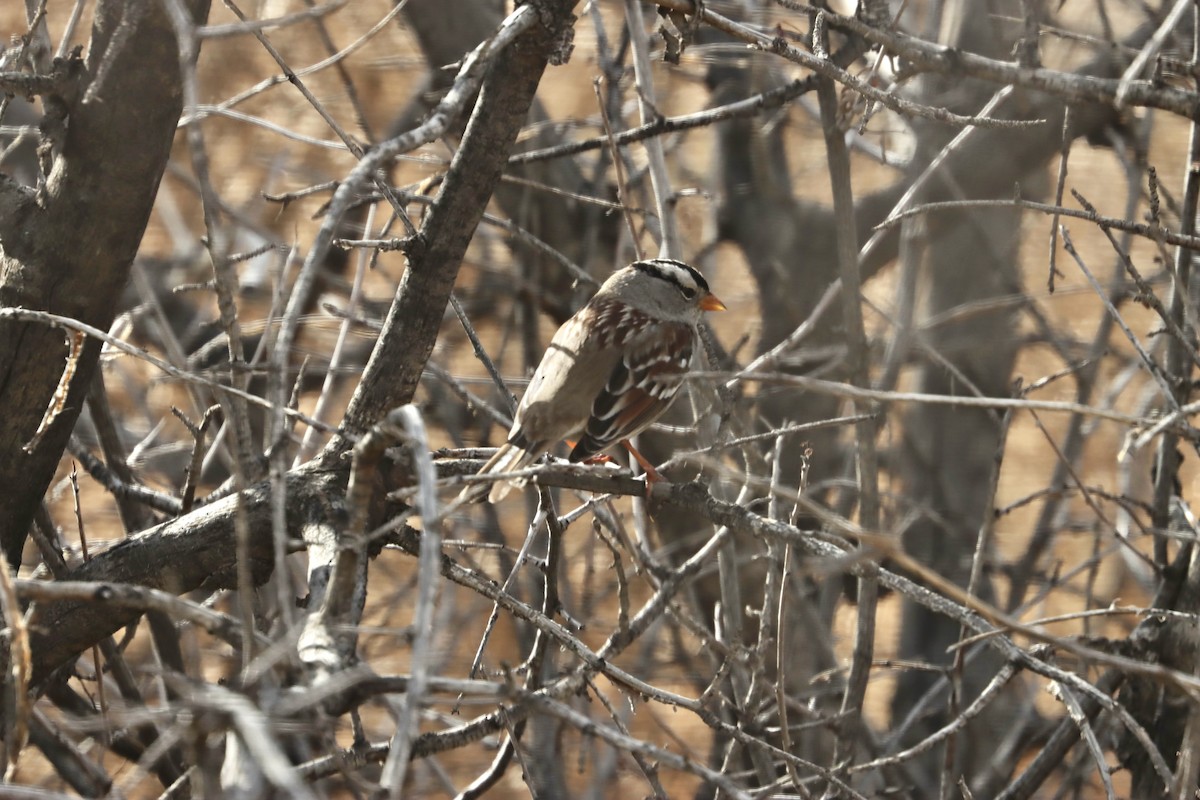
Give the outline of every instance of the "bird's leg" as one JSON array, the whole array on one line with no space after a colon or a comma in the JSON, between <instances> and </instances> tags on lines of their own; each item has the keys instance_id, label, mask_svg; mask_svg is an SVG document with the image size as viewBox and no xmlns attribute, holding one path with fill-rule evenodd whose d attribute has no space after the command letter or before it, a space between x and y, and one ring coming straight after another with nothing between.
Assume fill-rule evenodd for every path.
<instances>
[{"instance_id":1,"label":"bird's leg","mask_svg":"<svg viewBox=\"0 0 1200 800\"><path fill-rule=\"evenodd\" d=\"M643 469L645 474L647 485L647 493L649 493L650 487L655 483L661 482L665 480L652 464L627 440L621 440L621 444L625 447Z\"/></svg>"},{"instance_id":2,"label":"bird's leg","mask_svg":"<svg viewBox=\"0 0 1200 800\"><path fill-rule=\"evenodd\" d=\"M642 468L645 474L647 485L647 496L653 484L667 480L657 471L654 465L626 440L621 440L622 446L626 448ZM607 455L600 453L584 459L581 463L588 465L594 465L611 463L613 459ZM576 442L567 438L566 443L570 448L574 449Z\"/></svg>"}]
</instances>

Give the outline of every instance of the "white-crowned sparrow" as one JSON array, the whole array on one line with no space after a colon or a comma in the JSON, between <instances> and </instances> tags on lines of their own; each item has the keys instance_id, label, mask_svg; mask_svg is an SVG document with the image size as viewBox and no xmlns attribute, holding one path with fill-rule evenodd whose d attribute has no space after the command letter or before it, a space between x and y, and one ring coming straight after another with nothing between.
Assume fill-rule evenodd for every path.
<instances>
[{"instance_id":1,"label":"white-crowned sparrow","mask_svg":"<svg viewBox=\"0 0 1200 800\"><path fill-rule=\"evenodd\" d=\"M670 259L651 259L633 263L610 276L586 305L556 331L519 405L507 441L483 467L479 475L504 473L522 469L560 440L580 436L567 458L573 462L582 461L644 430L668 409L692 360L697 327L703 311L724 310L724 304L713 294L703 276L690 265ZM524 479L496 481L487 497L491 503L502 499L512 487L524 485ZM468 488L464 495L473 499L482 496L483 484Z\"/></svg>"}]
</instances>

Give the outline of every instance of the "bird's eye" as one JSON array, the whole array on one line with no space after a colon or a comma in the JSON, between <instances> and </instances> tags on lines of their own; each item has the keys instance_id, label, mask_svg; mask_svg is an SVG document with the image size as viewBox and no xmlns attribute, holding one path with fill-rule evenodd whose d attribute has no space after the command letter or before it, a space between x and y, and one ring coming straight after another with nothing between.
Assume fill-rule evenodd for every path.
<instances>
[{"instance_id":1,"label":"bird's eye","mask_svg":"<svg viewBox=\"0 0 1200 800\"><path fill-rule=\"evenodd\" d=\"M691 300L695 298L697 294L697 290L692 288L686 287L679 287L682 293L686 299Z\"/></svg>"}]
</instances>

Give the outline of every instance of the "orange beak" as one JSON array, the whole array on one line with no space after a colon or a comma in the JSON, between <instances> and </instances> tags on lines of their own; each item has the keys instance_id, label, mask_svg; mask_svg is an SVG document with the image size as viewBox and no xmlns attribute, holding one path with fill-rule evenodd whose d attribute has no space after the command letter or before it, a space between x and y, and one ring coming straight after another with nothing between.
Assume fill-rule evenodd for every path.
<instances>
[{"instance_id":1,"label":"orange beak","mask_svg":"<svg viewBox=\"0 0 1200 800\"><path fill-rule=\"evenodd\" d=\"M726 305L717 297L710 293L703 298L699 303L699 308L704 311L722 311L727 309Z\"/></svg>"}]
</instances>

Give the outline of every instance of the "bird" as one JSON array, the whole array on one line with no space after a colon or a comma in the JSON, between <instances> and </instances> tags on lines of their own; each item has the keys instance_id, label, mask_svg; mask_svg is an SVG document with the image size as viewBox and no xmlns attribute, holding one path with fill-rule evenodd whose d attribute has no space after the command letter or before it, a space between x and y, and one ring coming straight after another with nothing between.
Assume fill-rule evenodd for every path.
<instances>
[{"instance_id":1,"label":"bird","mask_svg":"<svg viewBox=\"0 0 1200 800\"><path fill-rule=\"evenodd\" d=\"M669 408L692 361L697 331L703 312L726 310L725 304L712 292L702 273L686 263L666 257L636 261L614 272L600 287L592 298L555 332L517 408L506 441L479 471L479 475L500 475L525 468L557 442L577 437L567 458L571 463L586 461L621 441L654 478L653 467L625 441L647 428ZM504 498L512 488L525 485L524 478L498 479L486 494L492 504ZM488 484L477 483L463 491L463 500L480 500Z\"/></svg>"}]
</instances>

